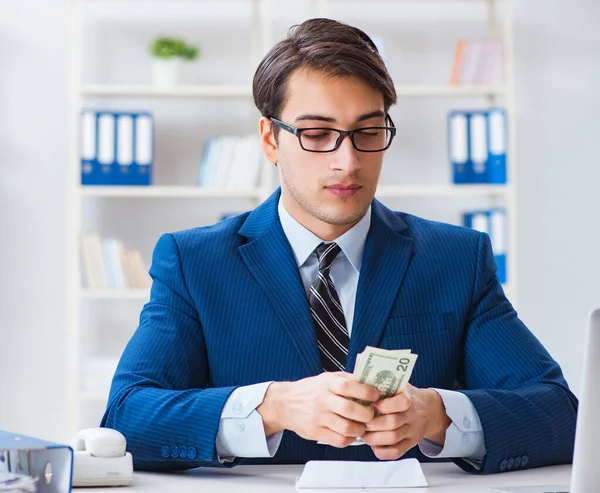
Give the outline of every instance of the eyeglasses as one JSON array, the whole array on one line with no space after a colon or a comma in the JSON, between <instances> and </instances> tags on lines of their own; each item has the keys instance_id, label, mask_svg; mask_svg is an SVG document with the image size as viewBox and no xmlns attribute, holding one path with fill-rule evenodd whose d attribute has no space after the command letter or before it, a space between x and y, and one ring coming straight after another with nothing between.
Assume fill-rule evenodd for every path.
<instances>
[{"instance_id":1,"label":"eyeglasses","mask_svg":"<svg viewBox=\"0 0 600 493\"><path fill-rule=\"evenodd\" d=\"M305 151L321 153L332 152L338 149L346 136L349 136L353 146L357 151L364 152L380 152L388 149L396 133L396 128L390 116L386 114L386 119L391 126L385 126L365 127L349 131L345 131L327 127L305 128L297 128L287 124L275 118L271 117L271 121L281 128L297 136L301 147Z\"/></svg>"}]
</instances>

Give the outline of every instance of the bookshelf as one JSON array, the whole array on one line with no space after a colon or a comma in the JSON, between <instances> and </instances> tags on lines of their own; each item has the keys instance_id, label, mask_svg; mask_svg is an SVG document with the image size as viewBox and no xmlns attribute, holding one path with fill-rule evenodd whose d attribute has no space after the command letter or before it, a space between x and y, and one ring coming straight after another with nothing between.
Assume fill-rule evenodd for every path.
<instances>
[{"instance_id":1,"label":"bookshelf","mask_svg":"<svg viewBox=\"0 0 600 493\"><path fill-rule=\"evenodd\" d=\"M163 105L189 101L252 103L252 93L250 84L191 84L162 89L147 83L83 82L83 10L92 0L69 0L70 23L69 28L69 99L70 133L68 187L68 209L66 246L67 266L67 298L69 401L69 431L73 433L84 426L95 426L85 417L85 409L96 408L95 416L99 419L107 398L106 391L86 388L83 381L83 366L90 356L86 353L84 339L90 335L84 320L89 310L120 310L121 305L129 305L135 315L130 324L136 324L140 309L150 296L148 289L86 289L81 284L80 236L86 227L85 205L93 201L100 209L118 201L123 204L123 217L134 204L158 202L168 208L170 203L184 199L186 204L226 208L230 202L240 201L252 208L269 196L277 185L272 166L265 161L258 186L239 190L201 188L188 184L159 183L151 186L84 186L80 185L79 114L89 100L107 100L117 106L122 103L147 105L147 101L156 101ZM469 5L486 5L489 12L486 29L492 34L499 29L495 16L501 14L504 45L504 83L497 86L455 86L447 84L396 84L399 107L409 99L419 105L421 101L461 100L466 105L472 100L492 105L500 104L506 108L509 128L507 170L510 182L505 185L454 185L450 183L408 183L393 184L382 181L375 196L397 210L397 200L429 199L444 203L487 199L491 205L505 206L508 219L508 283L503 287L514 305L517 299L516 204L516 183L513 54L513 13L511 0L432 0L426 2L412 1L417 11L422 5L458 3ZM273 9L280 4L271 0L238 0L237 4L248 3L251 14L249 26L253 67L280 36L274 36ZM332 9L333 0L305 0L308 16L336 16ZM144 4L165 5L169 3L150 0L132 2L142 8ZM355 9L359 1L344 2L344 8ZM204 0L198 3L217 3L217 0ZM393 0L383 0L376 3L383 4Z\"/></svg>"}]
</instances>

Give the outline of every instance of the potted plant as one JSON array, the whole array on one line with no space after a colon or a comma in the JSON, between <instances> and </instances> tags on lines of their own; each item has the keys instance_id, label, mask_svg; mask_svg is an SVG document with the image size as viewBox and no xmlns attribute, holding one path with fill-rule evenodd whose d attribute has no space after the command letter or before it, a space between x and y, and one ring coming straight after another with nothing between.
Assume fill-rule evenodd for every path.
<instances>
[{"instance_id":1,"label":"potted plant","mask_svg":"<svg viewBox=\"0 0 600 493\"><path fill-rule=\"evenodd\" d=\"M163 87L171 87L177 85L179 81L182 63L185 61L194 61L199 55L199 47L194 45L188 44L182 39L174 37L158 37L152 41L150 48L150 52L152 56L152 72L154 84Z\"/></svg>"}]
</instances>

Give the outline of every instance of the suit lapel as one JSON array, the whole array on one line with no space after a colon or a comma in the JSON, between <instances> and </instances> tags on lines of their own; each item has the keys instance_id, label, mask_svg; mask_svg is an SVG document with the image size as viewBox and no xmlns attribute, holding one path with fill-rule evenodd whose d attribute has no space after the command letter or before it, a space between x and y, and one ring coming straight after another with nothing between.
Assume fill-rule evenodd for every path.
<instances>
[{"instance_id":1,"label":"suit lapel","mask_svg":"<svg viewBox=\"0 0 600 493\"><path fill-rule=\"evenodd\" d=\"M356 297L354 319L350 341L350 346L346 369L350 374L353 370L357 353L362 352L366 346L377 346L410 261L415 243L411 238L398 234L407 227L403 220L395 213L386 208L375 199L372 208L372 220L364 251Z\"/></svg>"},{"instance_id":2,"label":"suit lapel","mask_svg":"<svg viewBox=\"0 0 600 493\"><path fill-rule=\"evenodd\" d=\"M238 249L246 265L269 299L303 362L309 375L316 375L322 372L313 324L310 314L306 295L292 249L281 226L277 211L279 190L249 215L239 232L251 240Z\"/></svg>"}]
</instances>

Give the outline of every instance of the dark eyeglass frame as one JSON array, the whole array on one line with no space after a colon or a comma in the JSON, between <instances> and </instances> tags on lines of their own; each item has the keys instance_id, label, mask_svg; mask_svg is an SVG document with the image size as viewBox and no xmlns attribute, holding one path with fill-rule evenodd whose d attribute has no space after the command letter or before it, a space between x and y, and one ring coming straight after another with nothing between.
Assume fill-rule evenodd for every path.
<instances>
[{"instance_id":1,"label":"dark eyeglass frame","mask_svg":"<svg viewBox=\"0 0 600 493\"><path fill-rule=\"evenodd\" d=\"M348 135L355 150L362 152L383 152L389 148L396 134L396 128L389 114L385 114L385 118L391 126L376 126L364 127L349 131L341 130L329 127L321 127L299 128L292 126L272 117L269 119L276 125L297 137L301 148L307 152L324 153L334 152L339 148L344 138ZM307 149L303 146L301 136L302 132L307 131L313 131L316 130L325 130L338 132L340 134L333 149L327 150L315 150ZM390 132L390 138L385 148L376 150L365 150L357 148L354 138L354 133L366 130L385 130Z\"/></svg>"}]
</instances>

